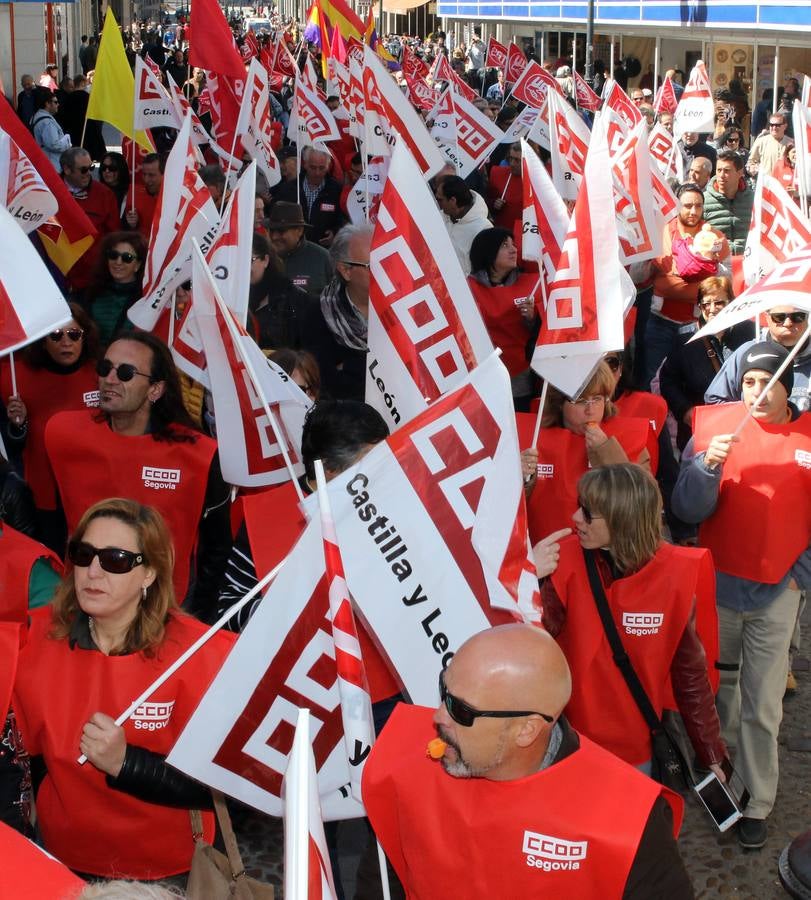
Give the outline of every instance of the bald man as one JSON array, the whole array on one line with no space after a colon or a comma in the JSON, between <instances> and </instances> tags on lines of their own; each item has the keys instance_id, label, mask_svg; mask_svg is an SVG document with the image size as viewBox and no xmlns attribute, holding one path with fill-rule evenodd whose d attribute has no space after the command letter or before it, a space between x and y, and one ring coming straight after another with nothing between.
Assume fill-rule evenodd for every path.
<instances>
[{"instance_id":1,"label":"bald man","mask_svg":"<svg viewBox=\"0 0 811 900\"><path fill-rule=\"evenodd\" d=\"M440 704L437 710L399 704L367 759L363 780L363 799L370 821L409 898L417 900L457 895L467 898L518 897L575 897L579 900L622 898L690 899L694 895L675 842L682 811L682 800L574 731L561 715L572 690L566 658L549 634L518 623L482 631L462 645L439 678ZM428 742L438 735L446 746L432 749L435 760L427 755Z\"/></svg>"}]
</instances>

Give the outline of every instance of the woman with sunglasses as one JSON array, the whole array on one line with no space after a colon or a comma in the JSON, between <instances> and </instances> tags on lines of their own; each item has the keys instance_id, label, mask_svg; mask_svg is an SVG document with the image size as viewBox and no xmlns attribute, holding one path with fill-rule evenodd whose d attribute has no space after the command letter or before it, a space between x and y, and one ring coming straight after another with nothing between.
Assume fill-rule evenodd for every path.
<instances>
[{"instance_id":1,"label":"woman with sunglasses","mask_svg":"<svg viewBox=\"0 0 811 900\"><path fill-rule=\"evenodd\" d=\"M577 399L573 401L550 385L537 448L537 476L528 483L527 510L530 536L533 544L552 532L567 528L577 507L577 481L587 469L620 462L634 462L650 470L650 456L647 446L650 427L647 419L618 416L612 398L615 388L614 374L606 363L602 361ZM536 415L518 413L517 417L522 446L528 447ZM522 463L527 463L527 451L522 456Z\"/></svg>"},{"instance_id":2,"label":"woman with sunglasses","mask_svg":"<svg viewBox=\"0 0 811 900\"><path fill-rule=\"evenodd\" d=\"M70 303L72 318L64 325L21 352L15 359L17 393L13 396L10 367L5 360L0 377L0 389L6 399L8 422L4 437L11 451L22 455L24 477L31 489L36 510L36 534L39 540L60 554L64 551L65 534L58 508L56 487L45 450L44 435L47 423L54 414L64 410L77 410L98 405L98 380L95 369L98 346L98 329L85 311L77 304Z\"/></svg>"},{"instance_id":3,"label":"woman with sunglasses","mask_svg":"<svg viewBox=\"0 0 811 900\"><path fill-rule=\"evenodd\" d=\"M101 501L86 512L68 544L68 569L51 606L33 611L27 644L20 654L13 704L28 753L41 757L47 772L36 796L38 822L46 849L78 873L105 878L159 879L188 871L194 846L188 809L210 807L210 793L163 762L234 642L224 631L213 636L119 728L113 719L204 632L206 627L177 608L172 584L173 548L167 526L156 510L122 498ZM204 812L205 840L213 838L213 816ZM88 757L84 766L76 763L80 753Z\"/></svg>"},{"instance_id":4,"label":"woman with sunglasses","mask_svg":"<svg viewBox=\"0 0 811 900\"><path fill-rule=\"evenodd\" d=\"M108 345L113 336L123 329L128 330L132 328L127 317L128 308L141 296L143 272L147 249L146 240L137 232L113 232L102 239L99 258L93 279L83 295L82 303L98 326L102 346Z\"/></svg>"},{"instance_id":5,"label":"woman with sunglasses","mask_svg":"<svg viewBox=\"0 0 811 900\"><path fill-rule=\"evenodd\" d=\"M594 565L621 642L658 717L666 709L679 709L698 759L723 779L720 766L726 755L709 674L716 680L717 632L712 561L707 550L664 544L661 533L662 501L656 481L640 467L625 463L593 469L578 481L578 507L572 519L576 533L535 558L542 581L543 625L561 645L571 668L573 693L565 712L573 727L627 762L649 772L652 754L650 732L614 659L589 580L589 558Z\"/></svg>"},{"instance_id":6,"label":"woman with sunglasses","mask_svg":"<svg viewBox=\"0 0 811 900\"><path fill-rule=\"evenodd\" d=\"M125 212L125 203L127 194L131 187L129 166L123 155L117 152L107 152L102 159L100 167L100 180L112 190L116 196L121 213Z\"/></svg>"}]
</instances>

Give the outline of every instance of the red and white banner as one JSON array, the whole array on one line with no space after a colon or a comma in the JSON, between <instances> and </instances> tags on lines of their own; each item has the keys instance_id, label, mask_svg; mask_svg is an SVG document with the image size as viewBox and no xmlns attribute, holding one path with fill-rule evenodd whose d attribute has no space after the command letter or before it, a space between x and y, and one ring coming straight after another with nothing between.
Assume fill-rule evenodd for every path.
<instances>
[{"instance_id":1,"label":"red and white banner","mask_svg":"<svg viewBox=\"0 0 811 900\"><path fill-rule=\"evenodd\" d=\"M220 441L219 454L223 478L228 483L244 487L259 487L282 483L291 477L288 460L297 478L304 472L301 462L301 437L305 415L311 404L304 393L282 370L267 359L254 341L239 324L220 296L215 280L198 247L193 245L193 313L202 342L214 403L218 432L229 439Z\"/></svg>"},{"instance_id":2,"label":"red and white banner","mask_svg":"<svg viewBox=\"0 0 811 900\"><path fill-rule=\"evenodd\" d=\"M187 118L191 118L191 140L196 147L207 145L223 160L227 163L230 158L232 168L240 169L242 162L237 157L231 156L230 151L220 146L212 135L208 133L183 93L173 80L171 75L167 73L170 94L178 119L178 129ZM205 88L200 97L199 111L203 115L203 96L209 97L208 88Z\"/></svg>"},{"instance_id":3,"label":"red and white banner","mask_svg":"<svg viewBox=\"0 0 811 900\"><path fill-rule=\"evenodd\" d=\"M332 113L316 92L307 86L305 78L300 76L296 78L293 102L287 132L287 137L301 147L322 145L328 142L340 140L340 132Z\"/></svg>"},{"instance_id":4,"label":"red and white banner","mask_svg":"<svg viewBox=\"0 0 811 900\"><path fill-rule=\"evenodd\" d=\"M0 354L8 353L38 340L71 319L71 312L63 296L30 240L10 212L0 206L0 228L4 237L0 244Z\"/></svg>"},{"instance_id":5,"label":"red and white banner","mask_svg":"<svg viewBox=\"0 0 811 900\"><path fill-rule=\"evenodd\" d=\"M801 97L792 104L792 117L793 133L796 146L796 157L795 180L800 197L808 197L811 193L811 77L804 75Z\"/></svg>"},{"instance_id":6,"label":"red and white banner","mask_svg":"<svg viewBox=\"0 0 811 900\"><path fill-rule=\"evenodd\" d=\"M259 56L260 49L257 39L252 30L248 29L244 35L241 50L241 55L246 62L251 59Z\"/></svg>"},{"instance_id":7,"label":"red and white banner","mask_svg":"<svg viewBox=\"0 0 811 900\"><path fill-rule=\"evenodd\" d=\"M288 49L284 40L278 37L275 43L275 50L272 67L273 71L284 77L295 79L298 75L298 69L296 62Z\"/></svg>"},{"instance_id":8,"label":"red and white banner","mask_svg":"<svg viewBox=\"0 0 811 900\"><path fill-rule=\"evenodd\" d=\"M401 66L404 77L414 79L424 80L428 78L430 74L430 70L428 66L422 59L417 56L408 44L405 44L403 48Z\"/></svg>"},{"instance_id":9,"label":"red and white banner","mask_svg":"<svg viewBox=\"0 0 811 900\"><path fill-rule=\"evenodd\" d=\"M12 138L4 131L0 130L0 205L4 206L17 225L27 234L40 227L59 211L59 203L33 164Z\"/></svg>"},{"instance_id":10,"label":"red and white banner","mask_svg":"<svg viewBox=\"0 0 811 900\"><path fill-rule=\"evenodd\" d=\"M532 369L570 397L576 398L603 354L624 347L623 322L625 307L635 297L635 288L620 263L615 215L605 214L615 206L611 181L606 175L610 168L605 119L600 117L592 133L583 181L570 222L567 235L548 294L546 308L532 361Z\"/></svg>"},{"instance_id":11,"label":"red and white banner","mask_svg":"<svg viewBox=\"0 0 811 900\"><path fill-rule=\"evenodd\" d=\"M791 256L733 300L718 313L690 339L695 340L709 334L714 334L779 305L784 305L811 312L811 244L794 251Z\"/></svg>"},{"instance_id":12,"label":"red and white banner","mask_svg":"<svg viewBox=\"0 0 811 900\"><path fill-rule=\"evenodd\" d=\"M365 120L365 107L363 81L363 67L351 53L348 61L349 83L349 89L346 103L349 119L348 131L350 135L366 143ZM370 149L366 148L368 153Z\"/></svg>"},{"instance_id":13,"label":"red and white banner","mask_svg":"<svg viewBox=\"0 0 811 900\"><path fill-rule=\"evenodd\" d=\"M451 85L455 93L460 96L471 102L481 96L471 87L454 71Z\"/></svg>"},{"instance_id":14,"label":"red and white banner","mask_svg":"<svg viewBox=\"0 0 811 900\"><path fill-rule=\"evenodd\" d=\"M366 222L376 223L380 202L388 175L390 157L374 157L369 160L365 171L350 189L347 198L347 213L352 223L359 224Z\"/></svg>"},{"instance_id":15,"label":"red and white banner","mask_svg":"<svg viewBox=\"0 0 811 900\"><path fill-rule=\"evenodd\" d=\"M533 260L543 267L544 285L548 286L553 278L557 262L561 254L568 230L569 216L566 206L554 186L545 168L533 150L526 141L522 139L522 176L523 198L522 235L522 257L527 260ZM548 296L548 290L544 290L543 296Z\"/></svg>"},{"instance_id":16,"label":"red and white banner","mask_svg":"<svg viewBox=\"0 0 811 900\"><path fill-rule=\"evenodd\" d=\"M505 81L510 84L515 84L519 79L522 73L527 68L528 62L524 53L515 43L511 43L508 48L505 72Z\"/></svg>"},{"instance_id":17,"label":"red and white banner","mask_svg":"<svg viewBox=\"0 0 811 900\"><path fill-rule=\"evenodd\" d=\"M155 127L164 127L180 129L182 122L171 99L159 79L139 55L136 54L134 76L135 99L134 106L134 129L145 130Z\"/></svg>"},{"instance_id":18,"label":"red and white banner","mask_svg":"<svg viewBox=\"0 0 811 900\"><path fill-rule=\"evenodd\" d=\"M386 69L375 51L366 46L364 50L364 65L362 72L365 112L365 133L363 138L367 143L366 152L372 155L391 155L395 143L398 139L407 145L425 179L431 178L445 165L445 158L429 134L421 117L409 102Z\"/></svg>"},{"instance_id":19,"label":"red and white banner","mask_svg":"<svg viewBox=\"0 0 811 900\"><path fill-rule=\"evenodd\" d=\"M653 106L654 109L657 114L664 112L674 113L678 105L678 100L672 80L670 76L666 76L656 95Z\"/></svg>"},{"instance_id":20,"label":"red and white banner","mask_svg":"<svg viewBox=\"0 0 811 900\"><path fill-rule=\"evenodd\" d=\"M544 69L533 60L528 62L512 89L511 96L533 108L540 109L544 106L548 90L563 96L562 90L558 82Z\"/></svg>"},{"instance_id":21,"label":"red and white banner","mask_svg":"<svg viewBox=\"0 0 811 900\"><path fill-rule=\"evenodd\" d=\"M333 900L337 898L323 824L321 806L319 800L313 746L315 735L311 735L309 709L299 709L293 743L283 781L282 790L284 801L284 895L295 900Z\"/></svg>"},{"instance_id":22,"label":"red and white banner","mask_svg":"<svg viewBox=\"0 0 811 900\"><path fill-rule=\"evenodd\" d=\"M269 104L269 90L267 73L255 58L250 61L236 132L242 139L243 147L256 162L266 179L268 186L272 187L281 181L281 174L278 159L272 148L272 117Z\"/></svg>"},{"instance_id":23,"label":"red and white banner","mask_svg":"<svg viewBox=\"0 0 811 900\"><path fill-rule=\"evenodd\" d=\"M511 144L525 136L529 139L538 142L544 149L549 150L550 145L546 112L546 102L540 111L530 107L526 107L516 116L513 122L504 133L501 142Z\"/></svg>"},{"instance_id":24,"label":"red and white banner","mask_svg":"<svg viewBox=\"0 0 811 900\"><path fill-rule=\"evenodd\" d=\"M436 706L438 674L465 639L490 625L520 619L538 621L538 584L528 539L518 440L509 375L495 353L473 371L465 381L375 447L359 463L329 481L328 488L348 585L360 614L398 676L412 702Z\"/></svg>"},{"instance_id":25,"label":"red and white banner","mask_svg":"<svg viewBox=\"0 0 811 900\"><path fill-rule=\"evenodd\" d=\"M575 70L574 75L576 102L579 108L594 112L600 109L602 102L601 98L597 95L583 77Z\"/></svg>"},{"instance_id":26,"label":"red and white banner","mask_svg":"<svg viewBox=\"0 0 811 900\"><path fill-rule=\"evenodd\" d=\"M392 431L425 410L427 404L458 385L464 377L492 352L492 345L436 204L406 146L399 143L392 159L371 246L366 391L366 401L380 411Z\"/></svg>"},{"instance_id":27,"label":"red and white banner","mask_svg":"<svg viewBox=\"0 0 811 900\"><path fill-rule=\"evenodd\" d=\"M491 154L503 136L503 131L491 120L462 96L454 93L452 86L447 88L438 105L439 110L434 122L431 134L448 162L455 166L460 177L465 178L477 169Z\"/></svg>"},{"instance_id":28,"label":"red and white banner","mask_svg":"<svg viewBox=\"0 0 811 900\"><path fill-rule=\"evenodd\" d=\"M600 116L605 118L609 151L612 155L617 152L628 137L632 129L643 120L641 113L624 90L614 80L608 80L604 92L605 101Z\"/></svg>"},{"instance_id":29,"label":"red and white banner","mask_svg":"<svg viewBox=\"0 0 811 900\"><path fill-rule=\"evenodd\" d=\"M452 82L454 74L446 55L440 52L437 56L430 70L428 77L434 86L438 81Z\"/></svg>"},{"instance_id":30,"label":"red and white banner","mask_svg":"<svg viewBox=\"0 0 811 900\"><path fill-rule=\"evenodd\" d=\"M429 86L422 78L412 76L404 72L404 79L407 87L409 100L418 108L429 113L434 107L439 99L434 89Z\"/></svg>"},{"instance_id":31,"label":"red and white banner","mask_svg":"<svg viewBox=\"0 0 811 900\"><path fill-rule=\"evenodd\" d=\"M215 237L219 224L219 214L208 189L197 173L195 152L191 138L191 119L187 118L168 157L150 234L149 247L144 268L142 296L128 311L128 316L135 325L145 330L151 330L171 296L171 292L188 276L191 238L195 239L206 249Z\"/></svg>"},{"instance_id":32,"label":"red and white banner","mask_svg":"<svg viewBox=\"0 0 811 900\"><path fill-rule=\"evenodd\" d=\"M678 215L678 209L679 203L674 193L669 184L659 172L657 167L653 164L651 166L651 182L653 190L654 199L657 206L658 213L661 219L662 227Z\"/></svg>"},{"instance_id":33,"label":"red and white banner","mask_svg":"<svg viewBox=\"0 0 811 900\"><path fill-rule=\"evenodd\" d=\"M361 804L361 782L365 760L375 738L375 732L368 684L340 551L321 462L317 460L316 469L318 489L317 493L323 542L330 615L346 748L348 760L358 760L358 765L350 765L350 784L353 797Z\"/></svg>"},{"instance_id":34,"label":"red and white banner","mask_svg":"<svg viewBox=\"0 0 811 900\"><path fill-rule=\"evenodd\" d=\"M779 181L770 175L759 173L755 188L755 194L749 231L743 256L743 270L745 283L750 286L755 284L803 247L811 243L811 226L799 208Z\"/></svg>"},{"instance_id":35,"label":"red and white banner","mask_svg":"<svg viewBox=\"0 0 811 900\"><path fill-rule=\"evenodd\" d=\"M166 761L198 780L275 817L283 816L282 787L300 709L309 709L312 717L313 745L318 787L324 821L364 816L363 806L352 798L341 708L320 523L316 515L309 523L258 606Z\"/></svg>"},{"instance_id":36,"label":"red and white banner","mask_svg":"<svg viewBox=\"0 0 811 900\"><path fill-rule=\"evenodd\" d=\"M492 35L488 39L485 62L485 68L496 68L504 70L506 68L508 53L508 48L497 40Z\"/></svg>"},{"instance_id":37,"label":"red and white banner","mask_svg":"<svg viewBox=\"0 0 811 900\"><path fill-rule=\"evenodd\" d=\"M680 183L684 181L684 158L678 145L670 132L661 125L657 123L650 132L648 138L648 144L650 155L664 179L675 179Z\"/></svg>"},{"instance_id":38,"label":"red and white banner","mask_svg":"<svg viewBox=\"0 0 811 900\"><path fill-rule=\"evenodd\" d=\"M549 129L552 181L563 200L576 201L582 180L591 132L577 112L554 91L550 91L547 97L547 118Z\"/></svg>"},{"instance_id":39,"label":"red and white banner","mask_svg":"<svg viewBox=\"0 0 811 900\"><path fill-rule=\"evenodd\" d=\"M674 113L673 122L673 132L676 139L680 138L684 133L712 133L714 129L714 116L715 112L710 83L704 62L699 60L694 67Z\"/></svg>"},{"instance_id":40,"label":"red and white banner","mask_svg":"<svg viewBox=\"0 0 811 900\"><path fill-rule=\"evenodd\" d=\"M657 208L651 181L651 171L652 163L646 139L647 127L645 123L639 123L633 130L627 141L612 158L612 168L615 208L622 263L628 265L659 257L662 253L662 240L664 225Z\"/></svg>"}]
</instances>

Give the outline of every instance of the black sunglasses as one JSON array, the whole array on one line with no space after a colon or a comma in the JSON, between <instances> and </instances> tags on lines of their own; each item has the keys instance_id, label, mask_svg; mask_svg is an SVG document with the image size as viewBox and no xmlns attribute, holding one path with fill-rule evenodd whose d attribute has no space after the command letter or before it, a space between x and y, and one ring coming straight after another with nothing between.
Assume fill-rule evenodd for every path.
<instances>
[{"instance_id":1,"label":"black sunglasses","mask_svg":"<svg viewBox=\"0 0 811 900\"><path fill-rule=\"evenodd\" d=\"M620 369L621 362L618 356L609 356L604 358L604 362L608 365L612 372L616 372Z\"/></svg>"},{"instance_id":2,"label":"black sunglasses","mask_svg":"<svg viewBox=\"0 0 811 900\"><path fill-rule=\"evenodd\" d=\"M472 726L476 718L484 717L493 718L515 718L534 715L538 715L551 724L555 717L533 711L487 711L477 710L447 691L445 683L444 670L439 673L439 688L440 700L453 720L458 724L464 727Z\"/></svg>"},{"instance_id":3,"label":"black sunglasses","mask_svg":"<svg viewBox=\"0 0 811 900\"><path fill-rule=\"evenodd\" d=\"M88 166L84 166L77 167L73 170L83 175L87 174L93 169L93 165Z\"/></svg>"},{"instance_id":4,"label":"black sunglasses","mask_svg":"<svg viewBox=\"0 0 811 900\"><path fill-rule=\"evenodd\" d=\"M121 260L123 262L128 264L138 260L138 256L135 254L127 251L122 252L112 249L110 249L105 252L106 259L113 261Z\"/></svg>"},{"instance_id":5,"label":"black sunglasses","mask_svg":"<svg viewBox=\"0 0 811 900\"><path fill-rule=\"evenodd\" d=\"M180 285L179 288L186 292L190 292L191 290L192 284L191 280L187 280Z\"/></svg>"},{"instance_id":6,"label":"black sunglasses","mask_svg":"<svg viewBox=\"0 0 811 900\"><path fill-rule=\"evenodd\" d=\"M108 358L103 358L96 363L96 373L101 377L107 377L114 369L117 377L120 382L130 382L136 374L147 378L152 382L153 380L151 375L139 371L131 364L123 363L116 366Z\"/></svg>"},{"instance_id":7,"label":"black sunglasses","mask_svg":"<svg viewBox=\"0 0 811 900\"><path fill-rule=\"evenodd\" d=\"M87 542L71 540L68 545L68 558L73 565L83 568L89 567L97 556L102 570L112 574L124 574L129 572L134 568L145 563L145 559L143 554L112 547L102 548L97 548Z\"/></svg>"},{"instance_id":8,"label":"black sunglasses","mask_svg":"<svg viewBox=\"0 0 811 900\"><path fill-rule=\"evenodd\" d=\"M806 321L808 316L808 312L798 312L784 313L780 312L776 313L770 312L769 315L773 323L779 325L783 325L787 318L793 324L800 324Z\"/></svg>"},{"instance_id":9,"label":"black sunglasses","mask_svg":"<svg viewBox=\"0 0 811 900\"><path fill-rule=\"evenodd\" d=\"M101 171L118 171L116 165L103 163L99 166Z\"/></svg>"},{"instance_id":10,"label":"black sunglasses","mask_svg":"<svg viewBox=\"0 0 811 900\"><path fill-rule=\"evenodd\" d=\"M72 328L68 329L58 329L52 332L48 336L49 340L55 343L59 343L65 334L72 342L78 342L83 337L84 331L79 328Z\"/></svg>"},{"instance_id":11,"label":"black sunglasses","mask_svg":"<svg viewBox=\"0 0 811 900\"><path fill-rule=\"evenodd\" d=\"M589 525L591 525L594 519L600 519L604 517L597 514L593 514L589 508L580 497L577 502L583 516L584 521Z\"/></svg>"}]
</instances>

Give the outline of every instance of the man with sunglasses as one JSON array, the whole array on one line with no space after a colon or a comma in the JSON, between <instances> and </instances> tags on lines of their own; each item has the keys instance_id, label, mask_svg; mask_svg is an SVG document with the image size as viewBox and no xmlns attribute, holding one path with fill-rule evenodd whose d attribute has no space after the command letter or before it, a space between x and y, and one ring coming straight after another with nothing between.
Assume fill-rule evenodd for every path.
<instances>
[{"instance_id":1,"label":"man with sunglasses","mask_svg":"<svg viewBox=\"0 0 811 900\"><path fill-rule=\"evenodd\" d=\"M791 145L794 141L786 134L788 123L787 117L782 112L774 112L769 117L767 131L756 138L752 145L746 168L749 174L754 177L760 172L771 174L780 157L784 147Z\"/></svg>"},{"instance_id":2,"label":"man with sunglasses","mask_svg":"<svg viewBox=\"0 0 811 900\"><path fill-rule=\"evenodd\" d=\"M148 332L131 332L112 342L97 365L100 411L64 411L50 418L45 433L46 451L54 474L69 533L73 531L83 512L92 504L111 496L125 497L159 509L171 529L175 552L174 581L178 602L201 619L211 619L215 608L217 592L231 545L229 490L221 476L216 442L200 433L184 408L178 376L167 346Z\"/></svg>"},{"instance_id":3,"label":"man with sunglasses","mask_svg":"<svg viewBox=\"0 0 811 900\"><path fill-rule=\"evenodd\" d=\"M436 710L399 704L372 749L363 774L363 800L373 828L409 896L424 898L459 895L472 898L496 897L659 898L689 898L694 895L675 842L682 806L679 798L574 731L562 715L571 693L571 677L564 655L551 636L539 629L517 624L495 627L474 636L460 647L439 680L440 704ZM427 757L425 746L438 734L443 744L438 761Z\"/></svg>"}]
</instances>

